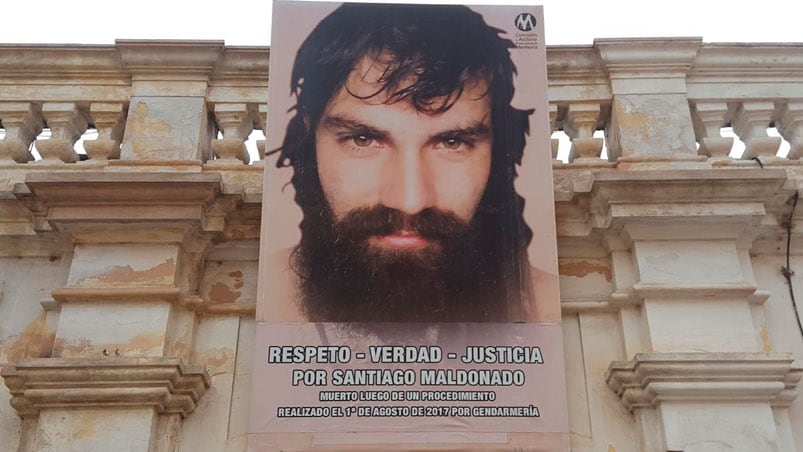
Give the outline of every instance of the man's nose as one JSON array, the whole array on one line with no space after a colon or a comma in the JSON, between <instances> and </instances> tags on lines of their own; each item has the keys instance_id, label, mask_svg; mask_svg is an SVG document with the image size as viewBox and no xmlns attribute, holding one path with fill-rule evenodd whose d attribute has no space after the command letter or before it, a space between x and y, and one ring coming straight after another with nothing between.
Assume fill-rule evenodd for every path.
<instances>
[{"instance_id":1,"label":"man's nose","mask_svg":"<svg viewBox=\"0 0 803 452\"><path fill-rule=\"evenodd\" d=\"M407 214L413 215L434 205L434 192L430 178L421 154L416 150L396 152L394 157L388 161L388 166L384 172L384 178L380 195L380 203L386 207L398 210Z\"/></svg>"}]
</instances>

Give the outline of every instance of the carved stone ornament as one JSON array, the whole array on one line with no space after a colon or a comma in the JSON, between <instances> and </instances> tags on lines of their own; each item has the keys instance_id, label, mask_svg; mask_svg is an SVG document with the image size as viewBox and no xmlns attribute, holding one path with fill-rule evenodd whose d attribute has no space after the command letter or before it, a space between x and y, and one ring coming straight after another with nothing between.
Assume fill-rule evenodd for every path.
<instances>
[{"instance_id":1,"label":"carved stone ornament","mask_svg":"<svg viewBox=\"0 0 803 452\"><path fill-rule=\"evenodd\" d=\"M199 400L210 386L210 378L202 366L186 366L177 358L128 358L110 357L105 359L79 359L45 358L21 360L2 368L0 372L11 395L10 403L21 417L38 415L41 410L51 408L104 408L153 407L159 414L178 414L185 417L194 411Z\"/></svg>"},{"instance_id":2,"label":"carved stone ornament","mask_svg":"<svg viewBox=\"0 0 803 452\"><path fill-rule=\"evenodd\" d=\"M795 398L797 385L803 375L803 366L793 360L790 354L780 353L639 353L629 362L613 361L606 372L606 383L621 399L625 407L631 411L640 408L654 407L664 401L699 402L767 402L775 406L788 406Z\"/></svg>"}]
</instances>

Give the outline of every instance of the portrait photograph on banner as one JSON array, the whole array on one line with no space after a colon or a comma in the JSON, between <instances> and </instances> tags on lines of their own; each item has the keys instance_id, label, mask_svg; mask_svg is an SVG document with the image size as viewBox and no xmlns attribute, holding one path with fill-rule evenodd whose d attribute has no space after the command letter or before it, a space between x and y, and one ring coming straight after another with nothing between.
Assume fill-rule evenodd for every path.
<instances>
[{"instance_id":1,"label":"portrait photograph on banner","mask_svg":"<svg viewBox=\"0 0 803 452\"><path fill-rule=\"evenodd\" d=\"M510 443L511 434L559 434L568 432L563 360L543 18L542 7L346 3L275 1L270 64L266 152L249 441L252 451L282 446L282 434L308 434L309 445L360 443Z\"/></svg>"}]
</instances>

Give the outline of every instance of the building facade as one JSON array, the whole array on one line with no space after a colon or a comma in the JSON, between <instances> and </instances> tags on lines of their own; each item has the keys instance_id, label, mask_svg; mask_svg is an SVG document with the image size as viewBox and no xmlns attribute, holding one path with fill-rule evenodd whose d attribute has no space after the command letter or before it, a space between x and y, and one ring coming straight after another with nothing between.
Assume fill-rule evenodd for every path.
<instances>
[{"instance_id":1,"label":"building facade","mask_svg":"<svg viewBox=\"0 0 803 452\"><path fill-rule=\"evenodd\" d=\"M264 143L256 160L248 155L244 144L252 131L266 129L269 48L228 47L217 41L121 41L109 46L0 45L0 363L4 385L0 385L0 449L11 451L245 451L246 444L259 246L260 221ZM598 39L593 45L548 48L550 116L552 129L566 133L566 148L553 139L554 184L570 431L558 444L535 443L525 435L506 444L420 443L415 448L562 450L579 452L736 451L803 451L803 398L797 397L803 366L803 337L793 303L803 296L803 209L797 195L803 182L803 46L778 44L705 44L699 39ZM377 444L322 444L310 434L276 436L275 449L376 449ZM76 147L77 140L89 130L97 132ZM408 449L409 445L381 445L386 449ZM745 145L739 157L733 141Z\"/></svg>"}]
</instances>

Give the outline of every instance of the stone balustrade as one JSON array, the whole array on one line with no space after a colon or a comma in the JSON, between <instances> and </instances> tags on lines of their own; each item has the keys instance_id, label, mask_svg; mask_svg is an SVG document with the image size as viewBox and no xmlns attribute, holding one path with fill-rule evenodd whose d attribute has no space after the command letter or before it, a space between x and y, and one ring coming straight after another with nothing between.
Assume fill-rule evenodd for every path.
<instances>
[{"instance_id":1,"label":"stone balustrade","mask_svg":"<svg viewBox=\"0 0 803 452\"><path fill-rule=\"evenodd\" d=\"M265 130L268 49L225 47L222 42L157 42L119 41L115 46L40 46L0 45L0 162L24 164L32 161L74 163L85 158L96 163L111 160L196 160L201 163L254 164L243 145L253 130ZM548 49L551 129L565 133L567 146L558 151L567 164L610 166L611 162L681 161L723 166L759 157L763 163L785 165L799 158L803 139L803 104L801 98L803 55L799 47L786 45L735 45L703 44L699 39L641 39L617 40L603 39L588 47L561 46ZM184 115L194 114L192 136L173 137L169 131L142 137L136 132L156 121L167 127L186 126L187 117L164 118L162 112L179 106ZM733 136L722 136L722 129L729 126L746 147L740 156L732 157ZM73 146L88 127L98 137ZM783 140L790 149L787 155L777 156ZM643 132L650 136L650 146L640 146ZM766 129L776 127L779 136L768 136ZM643 128L644 120L654 125L654 131ZM44 127L50 130L47 138L39 137ZM31 153L32 143L38 154L36 161Z\"/></svg>"},{"instance_id":2,"label":"stone balustrade","mask_svg":"<svg viewBox=\"0 0 803 452\"><path fill-rule=\"evenodd\" d=\"M127 450L245 450L259 246L261 214L266 144L253 133L266 130L269 48L227 47L220 41L125 41L105 46L0 44L0 363L5 386L0 392L0 436L11 450L105 450L110 443ZM727 450L790 451L803 449L803 400L797 396L803 343L794 323L788 289L803 293L803 206L795 207L795 195L803 185L803 46L778 44L706 44L695 38L601 39L590 46L561 46L548 48L549 105L571 448L575 451L653 452ZM312 449L309 435L299 435L283 448ZM800 276L779 271L791 266Z\"/></svg>"}]
</instances>

